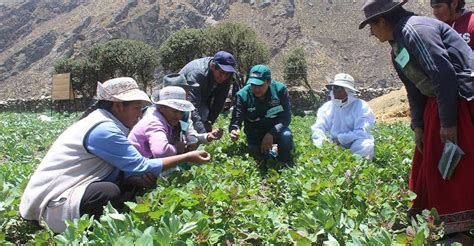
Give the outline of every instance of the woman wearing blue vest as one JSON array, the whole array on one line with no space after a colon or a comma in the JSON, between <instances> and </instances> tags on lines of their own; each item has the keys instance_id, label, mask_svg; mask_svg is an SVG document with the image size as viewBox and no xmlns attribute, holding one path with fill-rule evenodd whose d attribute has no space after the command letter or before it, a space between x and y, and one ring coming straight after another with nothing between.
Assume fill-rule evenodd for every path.
<instances>
[{"instance_id":1,"label":"woman wearing blue vest","mask_svg":"<svg viewBox=\"0 0 474 246\"><path fill-rule=\"evenodd\" d=\"M235 105L232 114L232 118L229 127L230 136L233 141L237 140L240 136L240 129L243 121L244 123L244 131L246 135L248 143L249 153L257 159L266 159L271 154L277 154L277 160L284 162L290 162L290 152L294 147L292 136L289 126L291 119L290 105L288 91L284 84L271 79L271 71L269 67L265 65L257 65L251 68L249 79L246 85L237 93ZM278 148L278 153L273 153L272 148L273 144L277 144Z\"/></svg>"}]
</instances>

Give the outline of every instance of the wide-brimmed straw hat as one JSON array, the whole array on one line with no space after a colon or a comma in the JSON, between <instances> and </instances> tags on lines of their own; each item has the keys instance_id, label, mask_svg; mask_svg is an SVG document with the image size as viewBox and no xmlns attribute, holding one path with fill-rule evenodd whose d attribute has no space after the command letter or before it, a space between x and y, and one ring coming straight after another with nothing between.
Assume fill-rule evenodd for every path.
<instances>
[{"instance_id":1,"label":"wide-brimmed straw hat","mask_svg":"<svg viewBox=\"0 0 474 246\"><path fill-rule=\"evenodd\" d=\"M340 86L351 90L356 92L360 92L355 88L354 83L354 79L351 75L343 73L340 73L335 75L334 80L330 83L325 85L330 91L332 88L332 86Z\"/></svg>"},{"instance_id":2,"label":"wide-brimmed straw hat","mask_svg":"<svg viewBox=\"0 0 474 246\"><path fill-rule=\"evenodd\" d=\"M397 1L389 0L367 0L364 4L362 8L363 11L366 19L360 23L359 28L359 29L363 29L368 23L377 18L383 16L399 7L400 7L408 1L406 0Z\"/></svg>"},{"instance_id":3,"label":"wide-brimmed straw hat","mask_svg":"<svg viewBox=\"0 0 474 246\"><path fill-rule=\"evenodd\" d=\"M177 110L185 112L189 111L193 111L195 109L194 105L190 102L186 100L186 93L184 89L180 87L174 86L169 86L162 88L159 92L159 100L155 102L154 100L153 103L170 107Z\"/></svg>"},{"instance_id":4,"label":"wide-brimmed straw hat","mask_svg":"<svg viewBox=\"0 0 474 246\"><path fill-rule=\"evenodd\" d=\"M121 77L108 80L103 83L97 82L97 92L96 96L98 100L113 101L142 101L151 102L149 97L144 91L140 90L137 83L133 78L127 77Z\"/></svg>"}]
</instances>

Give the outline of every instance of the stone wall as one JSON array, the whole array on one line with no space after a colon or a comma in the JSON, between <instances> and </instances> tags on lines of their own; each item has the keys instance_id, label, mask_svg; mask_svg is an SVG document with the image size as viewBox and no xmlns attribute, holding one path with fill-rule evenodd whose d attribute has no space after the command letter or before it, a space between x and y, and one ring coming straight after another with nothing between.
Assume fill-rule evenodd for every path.
<instances>
[{"instance_id":1,"label":"stone wall","mask_svg":"<svg viewBox=\"0 0 474 246\"><path fill-rule=\"evenodd\" d=\"M10 99L6 101L0 101L0 112L44 112L52 110L56 111L65 112L65 111L70 112L79 111L79 112L83 111L93 103L90 99L76 99L76 101L51 101L50 97L44 97L37 99ZM299 114L306 111L316 110L321 105L329 99L327 91L314 91L315 99L314 99L306 88L298 87L294 87L289 90L293 112ZM398 88L389 88L379 89L365 88L360 90L360 98L369 101L372 99L388 93Z\"/></svg>"},{"instance_id":2,"label":"stone wall","mask_svg":"<svg viewBox=\"0 0 474 246\"><path fill-rule=\"evenodd\" d=\"M92 104L91 100L77 99L75 101L71 100L67 101L66 100L56 101L51 101L50 97L43 97L38 99L10 99L6 101L0 101L0 112L46 112L51 110L61 112L74 112L76 111L81 112L85 110L91 104Z\"/></svg>"},{"instance_id":3,"label":"stone wall","mask_svg":"<svg viewBox=\"0 0 474 246\"><path fill-rule=\"evenodd\" d=\"M307 89L300 87L293 87L295 88L290 88L289 92L291 100L292 107L292 111L297 114L301 114L305 111L317 110L322 104L330 99L328 91L313 91L316 99L312 97ZM369 101L377 97L381 96L397 89L398 88L388 88L378 89L368 88L360 89L359 98L360 98L366 101Z\"/></svg>"}]
</instances>

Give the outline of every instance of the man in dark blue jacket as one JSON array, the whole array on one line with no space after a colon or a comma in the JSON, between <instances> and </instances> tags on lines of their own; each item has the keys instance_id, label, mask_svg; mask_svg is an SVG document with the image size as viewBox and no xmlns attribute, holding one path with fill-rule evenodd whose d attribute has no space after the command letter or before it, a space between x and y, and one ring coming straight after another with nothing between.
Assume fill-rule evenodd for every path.
<instances>
[{"instance_id":1,"label":"man in dark blue jacket","mask_svg":"<svg viewBox=\"0 0 474 246\"><path fill-rule=\"evenodd\" d=\"M235 71L235 60L232 54L224 51L219 51L212 57L207 57L193 60L184 66L179 73L184 75L189 83L198 83L199 87L190 88L189 99L196 108L191 115L195 130L199 133L211 132L213 124L223 109L231 84L231 80Z\"/></svg>"}]
</instances>

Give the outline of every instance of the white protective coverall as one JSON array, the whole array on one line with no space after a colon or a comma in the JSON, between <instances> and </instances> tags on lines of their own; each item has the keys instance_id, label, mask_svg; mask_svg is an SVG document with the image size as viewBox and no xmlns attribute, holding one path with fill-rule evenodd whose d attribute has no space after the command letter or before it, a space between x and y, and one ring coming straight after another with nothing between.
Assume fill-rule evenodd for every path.
<instances>
[{"instance_id":1,"label":"white protective coverall","mask_svg":"<svg viewBox=\"0 0 474 246\"><path fill-rule=\"evenodd\" d=\"M329 141L333 142L337 139L343 148L350 149L352 153L368 158L372 160L374 152L374 139L371 134L370 131L374 124L374 115L367 102L356 97L355 93L349 89L345 89L348 95L348 100L344 103L340 103L336 101L331 90L331 99L318 109L316 123L311 127L312 131L312 141L315 146L320 147L324 141ZM329 140L326 133L329 132Z\"/></svg>"}]
</instances>

